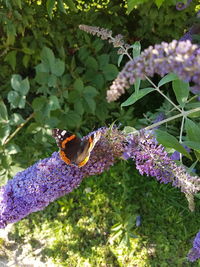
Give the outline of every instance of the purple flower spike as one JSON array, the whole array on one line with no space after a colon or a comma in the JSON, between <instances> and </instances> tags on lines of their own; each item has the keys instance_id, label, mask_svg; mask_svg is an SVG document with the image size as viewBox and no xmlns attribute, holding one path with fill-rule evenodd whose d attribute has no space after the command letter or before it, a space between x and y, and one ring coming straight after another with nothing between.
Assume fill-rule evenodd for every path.
<instances>
[{"instance_id":1,"label":"purple flower spike","mask_svg":"<svg viewBox=\"0 0 200 267\"><path fill-rule=\"evenodd\" d=\"M4 228L9 223L17 222L29 214L43 209L51 202L60 197L70 192L75 188L78 187L84 177L101 173L114 164L116 158L118 158L122 155L124 148L124 142L122 142L124 135L115 128L112 131L106 128L102 128L97 131L101 131L101 137L100 139L91 153L91 156L87 164L81 168L67 165L61 160L58 152L54 152L51 157L39 161L32 166L23 171L16 174L16 176L5 185L0 188L0 228Z\"/></svg>"},{"instance_id":2,"label":"purple flower spike","mask_svg":"<svg viewBox=\"0 0 200 267\"><path fill-rule=\"evenodd\" d=\"M193 246L191 250L188 255L188 260L192 262L196 261L199 257L200 259L200 232L198 232L193 242Z\"/></svg>"},{"instance_id":3,"label":"purple flower spike","mask_svg":"<svg viewBox=\"0 0 200 267\"><path fill-rule=\"evenodd\" d=\"M200 93L200 50L198 46L193 44L188 40L182 41L174 40L170 43L163 42L154 46L155 47L151 46L145 50L141 53L140 57L129 61L118 75L114 81L110 88L107 92L107 101L109 102L117 100L125 91L125 89L129 88L132 84L134 84L137 78L144 80L148 77L153 77L155 73L161 76L161 77L170 72L177 74L179 77L185 81L191 81L195 83L195 85Z\"/></svg>"},{"instance_id":4,"label":"purple flower spike","mask_svg":"<svg viewBox=\"0 0 200 267\"><path fill-rule=\"evenodd\" d=\"M123 154L124 159L132 158L135 161L136 167L139 171L141 175L153 176L160 182L165 184L171 182L173 186L181 189L181 191L190 196L196 193L200 190L200 177L196 176L192 176L186 172L186 169L182 166L177 166L175 162L169 157L163 146L158 144L154 137L152 136L151 132L143 132L137 136L130 136L128 141L129 143Z\"/></svg>"}]
</instances>

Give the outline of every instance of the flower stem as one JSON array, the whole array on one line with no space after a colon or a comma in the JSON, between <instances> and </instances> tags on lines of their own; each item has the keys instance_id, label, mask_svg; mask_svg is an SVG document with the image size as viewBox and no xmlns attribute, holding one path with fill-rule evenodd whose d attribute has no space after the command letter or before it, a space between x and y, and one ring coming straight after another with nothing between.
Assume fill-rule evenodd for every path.
<instances>
[{"instance_id":1,"label":"flower stem","mask_svg":"<svg viewBox=\"0 0 200 267\"><path fill-rule=\"evenodd\" d=\"M10 141L23 127L27 124L29 120L33 118L34 114L33 112L24 122L20 124L17 128L5 141L3 145L6 145L9 141L10 143Z\"/></svg>"},{"instance_id":2,"label":"flower stem","mask_svg":"<svg viewBox=\"0 0 200 267\"><path fill-rule=\"evenodd\" d=\"M179 118L183 116L185 118L189 115L196 112L200 111L200 107L198 108L196 108L188 111L184 111L179 114L176 115L166 119L153 124L142 129L145 130L149 130L159 126L172 120Z\"/></svg>"}]
</instances>

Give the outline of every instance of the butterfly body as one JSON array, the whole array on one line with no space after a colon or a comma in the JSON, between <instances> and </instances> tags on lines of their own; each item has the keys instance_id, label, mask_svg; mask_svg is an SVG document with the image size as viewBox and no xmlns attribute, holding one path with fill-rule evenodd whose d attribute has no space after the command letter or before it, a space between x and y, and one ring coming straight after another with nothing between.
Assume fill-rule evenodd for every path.
<instances>
[{"instance_id":1,"label":"butterfly body","mask_svg":"<svg viewBox=\"0 0 200 267\"><path fill-rule=\"evenodd\" d=\"M89 159L91 151L92 151L95 145L101 137L101 133L97 132L93 134L87 138L83 140L80 139L80 138L73 134L65 130L55 129L53 129L52 135L56 140L57 144L60 149L60 156L63 161L67 164L72 165L76 165L79 167L81 167L85 165Z\"/></svg>"}]
</instances>

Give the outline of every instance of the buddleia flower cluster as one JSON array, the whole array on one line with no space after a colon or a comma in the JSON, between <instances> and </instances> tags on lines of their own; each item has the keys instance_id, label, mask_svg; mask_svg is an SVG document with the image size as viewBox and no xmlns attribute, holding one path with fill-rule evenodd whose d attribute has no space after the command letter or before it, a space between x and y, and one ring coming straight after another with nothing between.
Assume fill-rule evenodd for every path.
<instances>
[{"instance_id":1,"label":"buddleia flower cluster","mask_svg":"<svg viewBox=\"0 0 200 267\"><path fill-rule=\"evenodd\" d=\"M81 168L65 164L65 162L61 160L58 152L54 152L50 157L39 161L32 166L21 172L17 173L13 179L8 181L8 183L0 188L0 228L4 228L8 223L12 223L18 221L31 213L44 209L49 203L62 196L70 192L80 184L84 177L101 173L109 168L113 165L117 158L121 157L124 150L124 146L125 136L115 128L111 130L107 128L100 128L101 135L100 139L91 153L91 156L89 162Z\"/></svg>"},{"instance_id":2,"label":"buddleia flower cluster","mask_svg":"<svg viewBox=\"0 0 200 267\"><path fill-rule=\"evenodd\" d=\"M103 40L108 40L108 42L113 44L114 47L120 47L120 49L118 51L119 54L125 53L123 52L127 50L130 48L130 45L126 44L125 43L121 34L119 34L113 37L112 35L112 31L107 29L93 26L85 25L79 25L79 29L80 29L84 31L93 35L95 35L99 37Z\"/></svg>"},{"instance_id":3,"label":"buddleia flower cluster","mask_svg":"<svg viewBox=\"0 0 200 267\"><path fill-rule=\"evenodd\" d=\"M174 40L170 43L163 42L154 46L151 46L145 50L141 53L140 57L129 61L118 75L118 76L114 81L110 88L107 92L107 101L109 102L117 100L125 91L129 87L134 84L137 78L144 80L148 77L153 77L155 73L161 76L161 77L168 73L172 72L178 75L182 80L194 82L195 86L195 90L200 93L200 50L198 46L193 44L189 40L181 41Z\"/></svg>"},{"instance_id":4,"label":"buddleia flower cluster","mask_svg":"<svg viewBox=\"0 0 200 267\"><path fill-rule=\"evenodd\" d=\"M167 154L162 146L158 145L156 141L150 133L144 132L136 136L132 135L126 135L115 127L112 128L101 128L96 131L101 131L101 137L93 149L89 160L87 164L81 168L72 165L68 165L60 159L59 153L55 152L48 158L39 161L32 166L23 171L16 174L16 176L5 185L0 188L0 228L4 228L8 223L12 223L18 221L31 213L44 209L49 203L62 196L70 192L80 185L81 181L88 176L100 174L111 167L115 163L117 159L122 158L126 159L131 158L135 163L137 168L141 174L145 174L149 176L155 176L158 181L165 183L171 182L173 186L180 188L185 193L191 195L200 190L200 178L188 174L184 168L176 165Z\"/></svg>"}]
</instances>

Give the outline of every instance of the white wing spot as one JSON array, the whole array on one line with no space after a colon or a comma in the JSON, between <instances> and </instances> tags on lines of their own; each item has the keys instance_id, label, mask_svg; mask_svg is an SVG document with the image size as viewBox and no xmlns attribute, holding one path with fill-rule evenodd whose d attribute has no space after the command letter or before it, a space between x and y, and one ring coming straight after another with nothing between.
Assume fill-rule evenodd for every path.
<instances>
[{"instance_id":1,"label":"white wing spot","mask_svg":"<svg viewBox=\"0 0 200 267\"><path fill-rule=\"evenodd\" d=\"M63 136L67 133L66 132L65 130L61 132L62 137Z\"/></svg>"}]
</instances>

